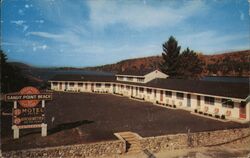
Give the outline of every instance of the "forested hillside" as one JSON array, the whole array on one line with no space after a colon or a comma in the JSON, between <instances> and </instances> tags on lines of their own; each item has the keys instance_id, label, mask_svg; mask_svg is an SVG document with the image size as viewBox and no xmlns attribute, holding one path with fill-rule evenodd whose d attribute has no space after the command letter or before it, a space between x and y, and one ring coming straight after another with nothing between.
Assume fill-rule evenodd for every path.
<instances>
[{"instance_id":1,"label":"forested hillside","mask_svg":"<svg viewBox=\"0 0 250 158\"><path fill-rule=\"evenodd\" d=\"M223 53L222 54L208 55L199 54L199 58L200 58L204 61L205 65L204 64L202 75L206 75L227 76L250 76L250 70L249 72L250 64L250 50L245 50L243 51L238 51ZM117 72L126 70L130 70L137 69L135 70L149 69L158 68L160 63L163 61L161 56L157 56L153 56L141 58L131 59L121 61L114 64L110 64L101 66L93 67L88 67L84 69L98 71Z\"/></svg>"}]
</instances>

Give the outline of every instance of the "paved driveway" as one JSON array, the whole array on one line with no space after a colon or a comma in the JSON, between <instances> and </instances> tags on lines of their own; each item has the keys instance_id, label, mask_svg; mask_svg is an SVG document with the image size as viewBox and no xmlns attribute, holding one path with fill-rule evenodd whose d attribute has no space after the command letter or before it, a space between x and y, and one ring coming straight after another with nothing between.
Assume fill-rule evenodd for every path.
<instances>
[{"instance_id":1,"label":"paved driveway","mask_svg":"<svg viewBox=\"0 0 250 158\"><path fill-rule=\"evenodd\" d=\"M234 128L246 126L238 123L228 122L227 123L209 119L193 115L186 111L182 110L174 110L156 106L151 103L137 101L122 97L116 96L109 94L74 93L54 93L53 100L46 103L46 119L49 129L47 137L40 137L40 129L24 130L21 131L21 138L17 140L12 140L11 120L11 116L6 116L2 117L2 146L3 150L17 149L39 147L53 146L80 143L85 143L117 139L112 133L124 131L133 131L144 137L167 134L184 133L189 129L193 132L200 131L204 131Z\"/></svg>"}]
</instances>

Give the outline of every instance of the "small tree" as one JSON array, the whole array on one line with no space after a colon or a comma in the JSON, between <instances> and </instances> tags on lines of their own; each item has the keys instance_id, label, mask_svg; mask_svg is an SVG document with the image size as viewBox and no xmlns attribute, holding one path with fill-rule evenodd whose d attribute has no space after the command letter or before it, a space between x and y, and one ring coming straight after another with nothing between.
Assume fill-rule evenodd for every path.
<instances>
[{"instance_id":1,"label":"small tree","mask_svg":"<svg viewBox=\"0 0 250 158\"><path fill-rule=\"evenodd\" d=\"M181 47L177 45L179 44L178 43L173 36L171 36L168 41L163 44L163 51L162 56L164 60L160 67L163 72L167 74L171 77L173 77L177 76L179 67L179 59L180 51Z\"/></svg>"}]
</instances>

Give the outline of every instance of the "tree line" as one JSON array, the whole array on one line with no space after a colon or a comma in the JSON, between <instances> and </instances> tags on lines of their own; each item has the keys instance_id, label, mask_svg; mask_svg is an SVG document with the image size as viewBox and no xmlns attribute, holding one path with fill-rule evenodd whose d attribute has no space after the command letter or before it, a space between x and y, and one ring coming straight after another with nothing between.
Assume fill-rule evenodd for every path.
<instances>
[{"instance_id":1,"label":"tree line","mask_svg":"<svg viewBox=\"0 0 250 158\"><path fill-rule=\"evenodd\" d=\"M30 82L29 81L22 73L20 69L20 68L17 67L12 65L7 62L8 59L6 54L1 50L0 51L1 63L0 67L1 77L1 93L16 92L18 91L25 86L29 85Z\"/></svg>"},{"instance_id":2,"label":"tree line","mask_svg":"<svg viewBox=\"0 0 250 158\"><path fill-rule=\"evenodd\" d=\"M211 75L221 75L226 76L229 74L235 76L242 76L247 74L245 73L249 73L249 57L245 57L243 56L238 59L232 58L228 56L221 60L217 60L213 62L215 63L211 63L207 65L207 70L210 76Z\"/></svg>"}]
</instances>

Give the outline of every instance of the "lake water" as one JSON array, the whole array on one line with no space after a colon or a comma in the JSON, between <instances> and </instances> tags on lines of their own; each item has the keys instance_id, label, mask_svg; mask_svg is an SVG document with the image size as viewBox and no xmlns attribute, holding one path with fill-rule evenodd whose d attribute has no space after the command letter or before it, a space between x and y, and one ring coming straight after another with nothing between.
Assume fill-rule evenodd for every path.
<instances>
[{"instance_id":1,"label":"lake water","mask_svg":"<svg viewBox=\"0 0 250 158\"><path fill-rule=\"evenodd\" d=\"M52 69L35 69L31 70L26 70L26 73L31 74L31 75L46 81L52 78L56 75L61 74L75 74L92 75L105 75L107 76L114 75L113 73L101 72L96 71L80 70L68 70Z\"/></svg>"}]
</instances>

